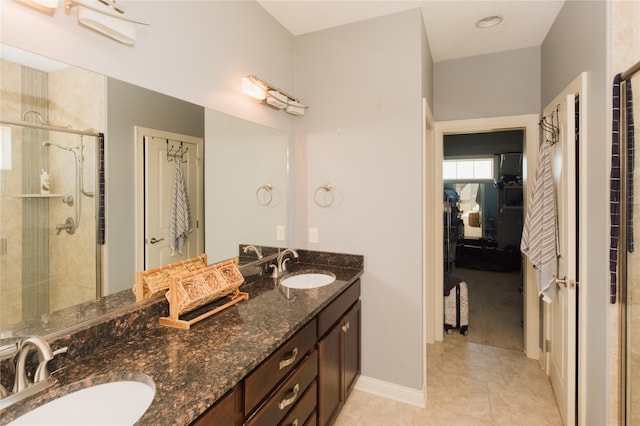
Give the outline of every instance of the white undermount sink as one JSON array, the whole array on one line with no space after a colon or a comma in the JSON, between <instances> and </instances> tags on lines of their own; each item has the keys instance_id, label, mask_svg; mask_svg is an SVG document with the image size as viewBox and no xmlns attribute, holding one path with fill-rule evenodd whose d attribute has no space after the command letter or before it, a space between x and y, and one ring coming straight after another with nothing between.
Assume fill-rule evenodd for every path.
<instances>
[{"instance_id":1,"label":"white undermount sink","mask_svg":"<svg viewBox=\"0 0 640 426\"><path fill-rule=\"evenodd\" d=\"M334 274L326 271L302 271L291 274L285 277L280 280L280 284L288 288L301 289L312 289L321 287L333 283L336 278Z\"/></svg>"},{"instance_id":2,"label":"white undermount sink","mask_svg":"<svg viewBox=\"0 0 640 426\"><path fill-rule=\"evenodd\" d=\"M65 395L38 407L18 418L8 425L133 425L146 411L150 405L155 395L155 385L150 377L143 375L139 375L140 379L113 381L88 387Z\"/></svg>"}]
</instances>

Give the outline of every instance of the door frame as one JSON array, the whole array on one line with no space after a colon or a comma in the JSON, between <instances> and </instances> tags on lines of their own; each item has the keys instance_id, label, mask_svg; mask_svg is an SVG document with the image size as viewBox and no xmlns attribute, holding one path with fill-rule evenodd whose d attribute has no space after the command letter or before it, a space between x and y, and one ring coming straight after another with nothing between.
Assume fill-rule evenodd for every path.
<instances>
[{"instance_id":1,"label":"door frame","mask_svg":"<svg viewBox=\"0 0 640 426\"><path fill-rule=\"evenodd\" d=\"M531 187L528 183L534 181L535 167L527 167L527 163L535 166L538 154L539 132L538 126L539 114L522 115L435 122L435 141L432 152L427 153L433 155L432 168L432 178L425 183L433 182L434 191L426 195L426 210L432 205L430 214L433 219L428 224L424 237L433 236L432 251L425 251L425 262L427 273L427 295L434 295L434 303L426 305L433 308L427 314L428 336L434 336L435 341L443 341L443 264L444 260L441 245L436 237L442 235L443 223L442 207L443 203L441 192L436 190L443 187L442 169L444 136L450 134L475 133L514 129L523 129L525 133L523 144L523 168L524 212L530 195ZM524 351L527 357L539 360L539 300L535 283L535 272L531 266L524 262L525 272L523 276L524 295Z\"/></svg>"},{"instance_id":2,"label":"door frame","mask_svg":"<svg viewBox=\"0 0 640 426\"><path fill-rule=\"evenodd\" d=\"M202 225L193 229L202 235L198 238L198 244L199 252L204 253L204 180L202 162L202 157L204 142L203 138L169 132L156 129L147 128L139 126L135 126L135 203L134 207L135 225L134 229L135 267L135 271L143 271L145 262L145 198L144 194L145 182L145 171L144 136L182 141L198 145L198 156L195 157L198 164L198 179L201 184L196 196L197 204L197 210L192 212L194 224L197 220Z\"/></svg>"}]
</instances>

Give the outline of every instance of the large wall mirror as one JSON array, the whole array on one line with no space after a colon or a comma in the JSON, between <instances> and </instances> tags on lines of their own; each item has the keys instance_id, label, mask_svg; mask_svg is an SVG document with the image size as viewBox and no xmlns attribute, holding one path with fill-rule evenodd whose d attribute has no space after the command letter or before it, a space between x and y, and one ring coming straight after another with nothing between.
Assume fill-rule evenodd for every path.
<instances>
[{"instance_id":1,"label":"large wall mirror","mask_svg":"<svg viewBox=\"0 0 640 426\"><path fill-rule=\"evenodd\" d=\"M35 98L42 109L39 114L46 122L104 133L106 240L104 246L96 242L96 221L98 209L94 195L97 189L95 138L74 134L64 134L43 130L31 132L14 125L1 125L0 154L0 337L11 337L17 333L47 335L135 302L131 289L135 280L135 214L136 194L132 184L135 173L135 125L204 138L204 156L199 163L204 167L205 249L210 264L239 255L239 246L244 244L287 247L288 135L281 130L270 128L101 75L0 45L1 84L0 117L3 121L38 120L30 111ZM40 194L40 180L43 170L51 175L51 195ZM37 274L31 280L39 283L39 288L27 297L25 279L35 266ZM68 216L80 222L74 235L56 227L64 224ZM52 314L61 313L64 320L51 322ZM38 309L30 309L28 304L39 305Z\"/></svg>"}]
</instances>

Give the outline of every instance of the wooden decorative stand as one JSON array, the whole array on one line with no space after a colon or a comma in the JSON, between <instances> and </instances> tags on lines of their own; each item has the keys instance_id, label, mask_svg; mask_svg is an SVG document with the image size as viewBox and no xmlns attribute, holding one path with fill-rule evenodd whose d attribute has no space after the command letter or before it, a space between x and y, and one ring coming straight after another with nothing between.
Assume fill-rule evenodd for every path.
<instances>
[{"instance_id":1,"label":"wooden decorative stand","mask_svg":"<svg viewBox=\"0 0 640 426\"><path fill-rule=\"evenodd\" d=\"M169 290L166 294L170 309L169 317L163 317L159 319L161 325L187 330L192 325L243 300L249 299L248 293L240 292L239 288L244 279L238 268L238 258L230 260L202 268L192 272L187 272L171 276ZM230 297L230 301L214 308L190 320L184 320L179 317L225 296Z\"/></svg>"},{"instance_id":2,"label":"wooden decorative stand","mask_svg":"<svg viewBox=\"0 0 640 426\"><path fill-rule=\"evenodd\" d=\"M199 256L145 271L140 272L136 272L136 282L133 291L136 296L136 301L145 300L158 295L163 294L170 288L170 280L172 276L182 274L199 270L207 267L207 255L203 254Z\"/></svg>"}]
</instances>

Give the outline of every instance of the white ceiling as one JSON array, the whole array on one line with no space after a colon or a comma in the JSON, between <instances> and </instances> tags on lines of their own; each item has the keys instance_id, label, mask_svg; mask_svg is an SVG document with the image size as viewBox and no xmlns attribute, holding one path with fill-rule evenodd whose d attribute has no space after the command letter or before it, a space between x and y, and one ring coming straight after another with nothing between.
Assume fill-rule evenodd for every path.
<instances>
[{"instance_id":1,"label":"white ceiling","mask_svg":"<svg viewBox=\"0 0 640 426\"><path fill-rule=\"evenodd\" d=\"M540 46L563 4L565 0L429 0L425 1L317 0L257 0L270 14L294 35L298 35L416 8L421 8L434 62L535 46ZM505 20L495 28L479 29L474 24L479 20L490 15L501 15Z\"/></svg>"}]
</instances>

